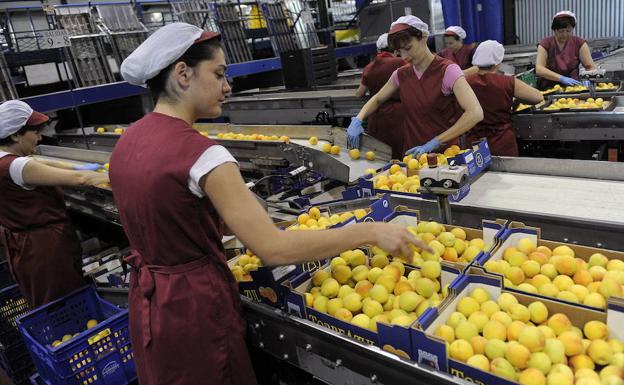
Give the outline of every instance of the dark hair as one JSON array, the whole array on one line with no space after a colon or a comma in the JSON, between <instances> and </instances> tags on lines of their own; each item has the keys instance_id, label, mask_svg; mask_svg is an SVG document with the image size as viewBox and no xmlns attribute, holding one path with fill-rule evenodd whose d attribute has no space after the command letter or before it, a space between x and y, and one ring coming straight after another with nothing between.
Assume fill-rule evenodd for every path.
<instances>
[{"instance_id":1,"label":"dark hair","mask_svg":"<svg viewBox=\"0 0 624 385\"><path fill-rule=\"evenodd\" d=\"M9 146L14 144L16 142L12 139L12 135L23 135L30 131L34 131L37 132L41 131L47 126L47 122L45 122L41 124L36 126L26 125L24 126L19 130L15 133L10 135L6 138L0 139L0 146Z\"/></svg>"},{"instance_id":2,"label":"dark hair","mask_svg":"<svg viewBox=\"0 0 624 385\"><path fill-rule=\"evenodd\" d=\"M569 26L573 28L575 28L576 24L575 20L573 17L567 16L561 16L553 19L551 27L552 31L566 28Z\"/></svg>"},{"instance_id":3,"label":"dark hair","mask_svg":"<svg viewBox=\"0 0 624 385\"><path fill-rule=\"evenodd\" d=\"M460 37L458 35L454 34L449 35L445 34L444 36L445 38L447 37L451 37L455 39L453 40L459 41L460 39Z\"/></svg>"},{"instance_id":4,"label":"dark hair","mask_svg":"<svg viewBox=\"0 0 624 385\"><path fill-rule=\"evenodd\" d=\"M495 65L492 65L488 66L483 66L485 67L478 66L479 70L484 71L488 71L493 69L497 66Z\"/></svg>"},{"instance_id":5,"label":"dark hair","mask_svg":"<svg viewBox=\"0 0 624 385\"><path fill-rule=\"evenodd\" d=\"M146 81L147 84L156 99L162 95L170 96L166 89L167 81L169 74L175 65L179 62L184 62L190 67L194 68L202 61L213 59L217 50L222 48L220 41L215 38L194 44L177 60L164 69L157 75L153 78Z\"/></svg>"},{"instance_id":6,"label":"dark hair","mask_svg":"<svg viewBox=\"0 0 624 385\"><path fill-rule=\"evenodd\" d=\"M409 28L399 32L389 35L388 40L389 46L394 51L398 50L410 41L412 37L418 38L416 40L421 40L423 36L422 32L415 28L410 26Z\"/></svg>"}]
</instances>

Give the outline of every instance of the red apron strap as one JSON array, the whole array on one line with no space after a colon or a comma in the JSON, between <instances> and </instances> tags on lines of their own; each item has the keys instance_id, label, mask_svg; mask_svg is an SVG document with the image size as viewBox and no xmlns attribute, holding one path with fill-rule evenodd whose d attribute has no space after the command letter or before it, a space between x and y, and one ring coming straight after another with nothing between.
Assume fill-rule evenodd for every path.
<instances>
[{"instance_id":1,"label":"red apron strap","mask_svg":"<svg viewBox=\"0 0 624 385\"><path fill-rule=\"evenodd\" d=\"M210 260L207 256L184 264L170 266L146 265L139 252L134 249L124 260L134 268L138 275L138 283L142 296L141 312L142 320L141 319L143 338L143 344L146 349L151 341L151 302L155 289L155 285L154 274L163 274L168 275L179 274L183 274L208 264Z\"/></svg>"}]
</instances>

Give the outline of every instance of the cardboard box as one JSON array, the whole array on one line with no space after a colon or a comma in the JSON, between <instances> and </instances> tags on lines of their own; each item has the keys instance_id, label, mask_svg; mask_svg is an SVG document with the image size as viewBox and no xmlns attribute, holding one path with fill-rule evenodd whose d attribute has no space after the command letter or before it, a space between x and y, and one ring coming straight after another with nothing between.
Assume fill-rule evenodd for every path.
<instances>
[{"instance_id":1,"label":"cardboard box","mask_svg":"<svg viewBox=\"0 0 624 385\"><path fill-rule=\"evenodd\" d=\"M475 258L475 266L484 266L487 261L492 260L502 260L504 251L510 247L515 247L520 239L529 238L535 242L537 246L545 246L551 249L551 250L559 246L567 246L574 250L576 257L588 261L591 255L598 253L605 255L609 260L613 259L624 260L624 252L610 250L552 241L545 240L541 239L541 232L540 228L527 226L520 222L511 222L505 230L499 237L499 245L496 251ZM578 305L594 309L598 309L584 305L544 296L540 294L532 294L538 297L552 299L570 304ZM508 288L508 290L523 293L525 292L512 288Z\"/></svg>"},{"instance_id":2,"label":"cardboard box","mask_svg":"<svg viewBox=\"0 0 624 385\"><path fill-rule=\"evenodd\" d=\"M584 324L591 320L598 320L606 323L610 329L612 338L624 340L624 328L619 327L624 321L624 300L619 299L610 301L608 312L603 312L579 306L570 305L558 301L540 298L533 295L510 291L502 289L502 281L501 276L485 272L481 267L471 267L464 275L452 284L449 295L437 309L428 309L418 320L412 328L413 359L417 362L477 384L498 385L513 385L517 383L498 376L492 373L483 371L448 356L446 342L433 334L437 327L445 323L448 318L455 310L459 300L470 294L473 289L477 287L485 289L494 301L504 292L510 293L522 304L526 306L537 301L544 303L549 311L549 317L556 313L562 313L568 316L573 325L582 329Z\"/></svg>"},{"instance_id":3,"label":"cardboard box","mask_svg":"<svg viewBox=\"0 0 624 385\"><path fill-rule=\"evenodd\" d=\"M339 228L348 225L361 222L367 217L367 221L380 221L392 211L389 200L389 196L383 196L370 205L370 207L364 209L367 213L365 216L358 220L355 216L346 221L338 223L329 227L330 228ZM339 215L345 212L332 212L331 207L325 209L321 208L321 215L325 214L326 216ZM295 222L288 228L294 228L297 223ZM308 213L309 209L300 213Z\"/></svg>"},{"instance_id":4,"label":"cardboard box","mask_svg":"<svg viewBox=\"0 0 624 385\"><path fill-rule=\"evenodd\" d=\"M485 244L491 246L476 256L474 259L475 260L484 255L488 255L498 249L499 237L505 232L507 221L499 219L495 221L487 220L482 220L482 229L477 229L459 226L443 224L447 231L457 228L465 230L467 240L471 240L477 238L483 239ZM383 219L384 222L398 224L406 227L411 226L416 227L419 222L419 213L417 210L409 209L404 206L397 206L390 214ZM451 262L442 260L442 263L451 266L456 265L457 268L463 271L469 265L459 262ZM366 220L365 216L362 221Z\"/></svg>"},{"instance_id":5,"label":"cardboard box","mask_svg":"<svg viewBox=\"0 0 624 385\"><path fill-rule=\"evenodd\" d=\"M374 176L370 174L358 179L358 185L360 189L359 195L363 197L371 197L380 194L389 194L406 197L413 198L415 197L425 199L435 199L435 196L428 194L414 193L389 190L375 189L373 180ZM418 170L409 170L405 163L394 161L388 164L379 170L375 176L380 175L388 175L390 167L394 164L399 164L406 175L410 176L418 174ZM457 193L450 196L449 199L452 202L457 202L464 198L470 192L470 185L468 184L461 187Z\"/></svg>"},{"instance_id":6,"label":"cardboard box","mask_svg":"<svg viewBox=\"0 0 624 385\"><path fill-rule=\"evenodd\" d=\"M410 327L377 323L378 333L369 329L365 329L338 319L328 314L318 311L311 307L306 306L305 293L309 292L313 286L310 273L307 272L284 284L291 290L286 297L286 309L289 313L355 339L364 343L376 346L405 358L410 357L411 349ZM440 280L441 288L448 284L449 285L461 275L461 271L451 266L442 266ZM405 277L412 271L421 268L405 264ZM322 268L331 271L329 264Z\"/></svg>"},{"instance_id":7,"label":"cardboard box","mask_svg":"<svg viewBox=\"0 0 624 385\"><path fill-rule=\"evenodd\" d=\"M254 301L265 303L272 306L281 307L284 305L285 288L282 283L298 276L305 272L309 273L315 271L325 264L325 260L294 265L290 265L274 267L260 266L256 271L250 271L251 281L239 281L239 293ZM366 209L368 213L365 217L373 221L380 221L392 211L387 197L379 200ZM356 217L353 217L347 221L339 223L329 228L338 228L352 224L357 223ZM233 258L228 261L228 267L232 267L237 264L240 255ZM292 228L297 222L283 222L288 225L286 228ZM330 216L332 215L331 209L324 212ZM243 253L244 249L239 251Z\"/></svg>"},{"instance_id":8,"label":"cardboard box","mask_svg":"<svg viewBox=\"0 0 624 385\"><path fill-rule=\"evenodd\" d=\"M475 176L487 169L491 163L491 154L487 140L485 138L473 144L471 149L454 157L449 159L449 164L452 159L457 164L462 164L467 166L471 177Z\"/></svg>"},{"instance_id":9,"label":"cardboard box","mask_svg":"<svg viewBox=\"0 0 624 385\"><path fill-rule=\"evenodd\" d=\"M239 281L238 284L240 294L254 301L277 307L283 307L285 303L284 298L287 291L282 283L305 272L314 272L323 265L326 261L315 261L296 265L290 265L274 267L264 266L260 266L257 270L248 272L251 276L252 281ZM230 268L237 264L240 255L228 261L228 267Z\"/></svg>"},{"instance_id":10,"label":"cardboard box","mask_svg":"<svg viewBox=\"0 0 624 385\"><path fill-rule=\"evenodd\" d=\"M447 158L449 163L453 162L458 165L466 165L470 178L474 177L488 168L491 162L491 155L486 138L480 141L475 143L472 148L451 158ZM403 171L407 176L418 175L420 171L408 169L406 164L395 160L378 170L375 176L368 174L358 179L358 185L361 190L360 196L372 196L383 193L390 193L397 196L416 197L420 197L424 199L435 199L435 196L430 194L424 194L375 189L373 180L376 175L388 175L390 167L394 164L400 165ZM460 188L457 193L450 196L449 199L452 202L459 202L470 192L470 183Z\"/></svg>"}]
</instances>

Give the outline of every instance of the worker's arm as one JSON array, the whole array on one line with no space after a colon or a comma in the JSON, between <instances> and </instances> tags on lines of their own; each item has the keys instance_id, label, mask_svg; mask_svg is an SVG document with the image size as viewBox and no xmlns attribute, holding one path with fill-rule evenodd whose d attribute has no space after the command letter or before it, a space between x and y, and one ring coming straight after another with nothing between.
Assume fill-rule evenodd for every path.
<instances>
[{"instance_id":1,"label":"worker's arm","mask_svg":"<svg viewBox=\"0 0 624 385\"><path fill-rule=\"evenodd\" d=\"M584 43L580 48L579 53L579 57L581 62L586 70L593 70L597 68L593 60L589 47L587 43Z\"/></svg>"},{"instance_id":2,"label":"worker's arm","mask_svg":"<svg viewBox=\"0 0 624 385\"><path fill-rule=\"evenodd\" d=\"M475 66L472 66L468 68L464 70L463 69L464 76L467 77L470 75L473 75L478 73L479 71L479 67Z\"/></svg>"},{"instance_id":3,"label":"worker's arm","mask_svg":"<svg viewBox=\"0 0 624 385\"><path fill-rule=\"evenodd\" d=\"M327 258L338 254L343 251L367 244L374 244L394 255L411 255L412 253L408 245L413 244L420 248L427 247L402 226L384 223L368 223L348 225L338 229L311 231L282 231L277 228L244 183L236 163L224 163L200 179L200 185L227 225L242 243L257 255L268 265L279 265L299 263Z\"/></svg>"},{"instance_id":4,"label":"worker's arm","mask_svg":"<svg viewBox=\"0 0 624 385\"><path fill-rule=\"evenodd\" d=\"M559 82L561 75L547 68L546 66L548 54L545 48L540 45L538 47L535 69L536 75L551 81Z\"/></svg>"},{"instance_id":5,"label":"worker's arm","mask_svg":"<svg viewBox=\"0 0 624 385\"><path fill-rule=\"evenodd\" d=\"M361 98L363 98L366 94L368 91L368 87L360 83L358 88L355 93L355 96Z\"/></svg>"},{"instance_id":6,"label":"worker's arm","mask_svg":"<svg viewBox=\"0 0 624 385\"><path fill-rule=\"evenodd\" d=\"M534 105L544 101L543 95L540 91L530 86L524 82L518 79L514 79L514 96L518 99L527 104L532 104Z\"/></svg>"},{"instance_id":7,"label":"worker's arm","mask_svg":"<svg viewBox=\"0 0 624 385\"><path fill-rule=\"evenodd\" d=\"M25 184L31 186L60 186L69 187L94 186L109 183L109 177L108 173L102 172L65 170L49 166L36 160L30 160L24 167L22 171L22 178Z\"/></svg>"},{"instance_id":8,"label":"worker's arm","mask_svg":"<svg viewBox=\"0 0 624 385\"><path fill-rule=\"evenodd\" d=\"M74 165L70 163L61 161L58 161L46 159L42 159L37 157L37 161L46 165L57 168L69 170L73 170L74 169Z\"/></svg>"},{"instance_id":9,"label":"worker's arm","mask_svg":"<svg viewBox=\"0 0 624 385\"><path fill-rule=\"evenodd\" d=\"M453 86L453 92L460 106L464 111L460 118L449 129L437 136L438 141L442 143L447 143L473 128L477 123L483 120L483 111L479 102L471 87L463 76L457 79Z\"/></svg>"},{"instance_id":10,"label":"worker's arm","mask_svg":"<svg viewBox=\"0 0 624 385\"><path fill-rule=\"evenodd\" d=\"M357 118L363 121L371 114L376 111L379 107L392 97L399 89L399 88L391 77L378 93L373 96L369 100L362 108L358 114Z\"/></svg>"}]
</instances>

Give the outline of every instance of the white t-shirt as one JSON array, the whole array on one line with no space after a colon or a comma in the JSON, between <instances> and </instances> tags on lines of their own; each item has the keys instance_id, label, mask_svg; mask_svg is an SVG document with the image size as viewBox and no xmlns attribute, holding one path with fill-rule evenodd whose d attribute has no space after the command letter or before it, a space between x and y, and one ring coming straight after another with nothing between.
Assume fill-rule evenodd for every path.
<instances>
[{"instance_id":1,"label":"white t-shirt","mask_svg":"<svg viewBox=\"0 0 624 385\"><path fill-rule=\"evenodd\" d=\"M9 167L9 173L12 180L15 184L27 190L31 190L35 188L24 183L23 176L23 170L25 166L33 158L29 157L19 157L14 159L11 163ZM11 154L4 151L0 151L0 158L4 157Z\"/></svg>"},{"instance_id":2,"label":"white t-shirt","mask_svg":"<svg viewBox=\"0 0 624 385\"><path fill-rule=\"evenodd\" d=\"M202 154L191 168L189 173L188 186L191 192L196 196L201 198L206 195L199 185L199 182L201 178L211 172L216 167L229 162L238 163L225 147L218 145L214 145L210 147Z\"/></svg>"}]
</instances>

